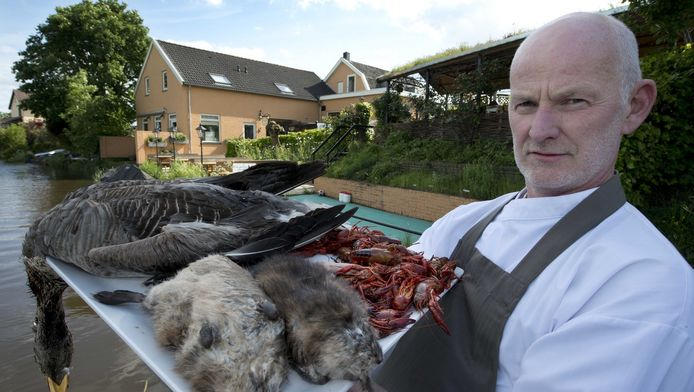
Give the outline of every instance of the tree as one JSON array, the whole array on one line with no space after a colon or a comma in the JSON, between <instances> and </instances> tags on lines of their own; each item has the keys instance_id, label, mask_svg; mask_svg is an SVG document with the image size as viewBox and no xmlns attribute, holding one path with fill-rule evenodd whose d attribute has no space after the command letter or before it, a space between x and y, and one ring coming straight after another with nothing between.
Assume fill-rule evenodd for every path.
<instances>
[{"instance_id":1,"label":"tree","mask_svg":"<svg viewBox=\"0 0 694 392\"><path fill-rule=\"evenodd\" d=\"M68 7L58 7L26 42L26 49L20 53L20 59L12 65L16 79L22 84L20 88L30 96L23 102L25 106L46 119L48 128L55 134L62 133L65 126L69 126L71 132L84 133L86 128L78 130L72 128L77 122L109 119L107 124L95 123L89 124L94 138L100 134L128 134L130 125L134 119L134 86L149 43L147 29L136 11L126 10L127 5L115 0L84 1ZM76 86L80 83L89 90L89 107L73 107L76 103L83 104L83 99L76 99ZM91 113L98 108L100 113Z\"/></svg>"},{"instance_id":2,"label":"tree","mask_svg":"<svg viewBox=\"0 0 694 392\"><path fill-rule=\"evenodd\" d=\"M627 24L638 29L645 23L661 42L665 42L669 43L674 47L679 40L688 43L693 42L694 34L694 0L682 0L678 1L666 0L623 0L622 3L629 2L629 10L636 14L637 18L627 17ZM638 20L639 17L645 20Z\"/></svg>"}]
</instances>

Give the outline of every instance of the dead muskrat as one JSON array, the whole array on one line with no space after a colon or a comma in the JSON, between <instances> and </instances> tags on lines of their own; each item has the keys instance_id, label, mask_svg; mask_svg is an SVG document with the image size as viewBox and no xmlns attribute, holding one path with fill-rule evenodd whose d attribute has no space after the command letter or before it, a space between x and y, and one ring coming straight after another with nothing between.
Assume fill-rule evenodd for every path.
<instances>
[{"instance_id":1,"label":"dead muskrat","mask_svg":"<svg viewBox=\"0 0 694 392\"><path fill-rule=\"evenodd\" d=\"M285 255L270 256L250 269L261 287L275 305L280 315L285 321L287 343L292 365L303 378L314 383L323 384L332 379L343 379L361 382L364 387L368 385L368 375L371 369L382 361L382 352L375 332L369 323L366 306L356 291L319 264L310 262L302 257Z\"/></svg>"},{"instance_id":2,"label":"dead muskrat","mask_svg":"<svg viewBox=\"0 0 694 392\"><path fill-rule=\"evenodd\" d=\"M176 365L179 372L190 381L193 389L200 391L278 391L287 378L288 364L283 321L272 303L248 272L224 256L212 255L192 263L170 280L153 287L147 295L127 291L101 292L94 295L101 303L114 304L129 302L140 302L151 315L158 343L176 348Z\"/></svg>"}]
</instances>

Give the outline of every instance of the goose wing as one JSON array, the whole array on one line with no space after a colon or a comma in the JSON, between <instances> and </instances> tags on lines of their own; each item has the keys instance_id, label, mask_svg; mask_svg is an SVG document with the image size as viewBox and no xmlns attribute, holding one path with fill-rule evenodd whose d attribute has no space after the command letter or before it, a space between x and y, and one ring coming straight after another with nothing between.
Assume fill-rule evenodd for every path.
<instances>
[{"instance_id":1,"label":"goose wing","mask_svg":"<svg viewBox=\"0 0 694 392\"><path fill-rule=\"evenodd\" d=\"M285 161L269 161L259 163L243 171L224 176L216 177L206 177L194 180L197 182L203 182L218 185L226 188L240 190L259 190L275 194L281 194L325 174L325 163L316 161L299 164L295 162Z\"/></svg>"}]
</instances>

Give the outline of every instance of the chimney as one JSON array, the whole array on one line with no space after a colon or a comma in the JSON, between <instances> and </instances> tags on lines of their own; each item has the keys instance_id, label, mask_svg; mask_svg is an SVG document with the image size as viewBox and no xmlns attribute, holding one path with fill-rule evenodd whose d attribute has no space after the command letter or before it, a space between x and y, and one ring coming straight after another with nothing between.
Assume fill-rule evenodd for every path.
<instances>
[{"instance_id":1,"label":"chimney","mask_svg":"<svg viewBox=\"0 0 694 392\"><path fill-rule=\"evenodd\" d=\"M343 52L343 58L348 61L350 61L350 53L348 52Z\"/></svg>"}]
</instances>

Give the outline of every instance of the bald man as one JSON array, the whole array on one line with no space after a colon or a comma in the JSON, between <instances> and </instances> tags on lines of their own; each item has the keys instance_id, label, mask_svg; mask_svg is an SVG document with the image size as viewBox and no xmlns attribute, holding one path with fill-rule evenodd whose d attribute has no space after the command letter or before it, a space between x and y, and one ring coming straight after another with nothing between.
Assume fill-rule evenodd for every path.
<instances>
[{"instance_id":1,"label":"bald man","mask_svg":"<svg viewBox=\"0 0 694 392\"><path fill-rule=\"evenodd\" d=\"M632 32L617 19L599 14L575 13L556 19L529 35L516 52L510 69L511 97L509 112L516 164L525 178L525 188L517 193L459 207L436 222L412 248L428 256L451 256L464 271L462 279L441 301L452 335L445 335L427 315L410 328L375 375L377 383L392 391L694 391L694 271L666 238L634 207L626 202L615 166L622 135L632 134L647 117L656 99L656 83L641 78L636 40Z\"/></svg>"}]
</instances>

